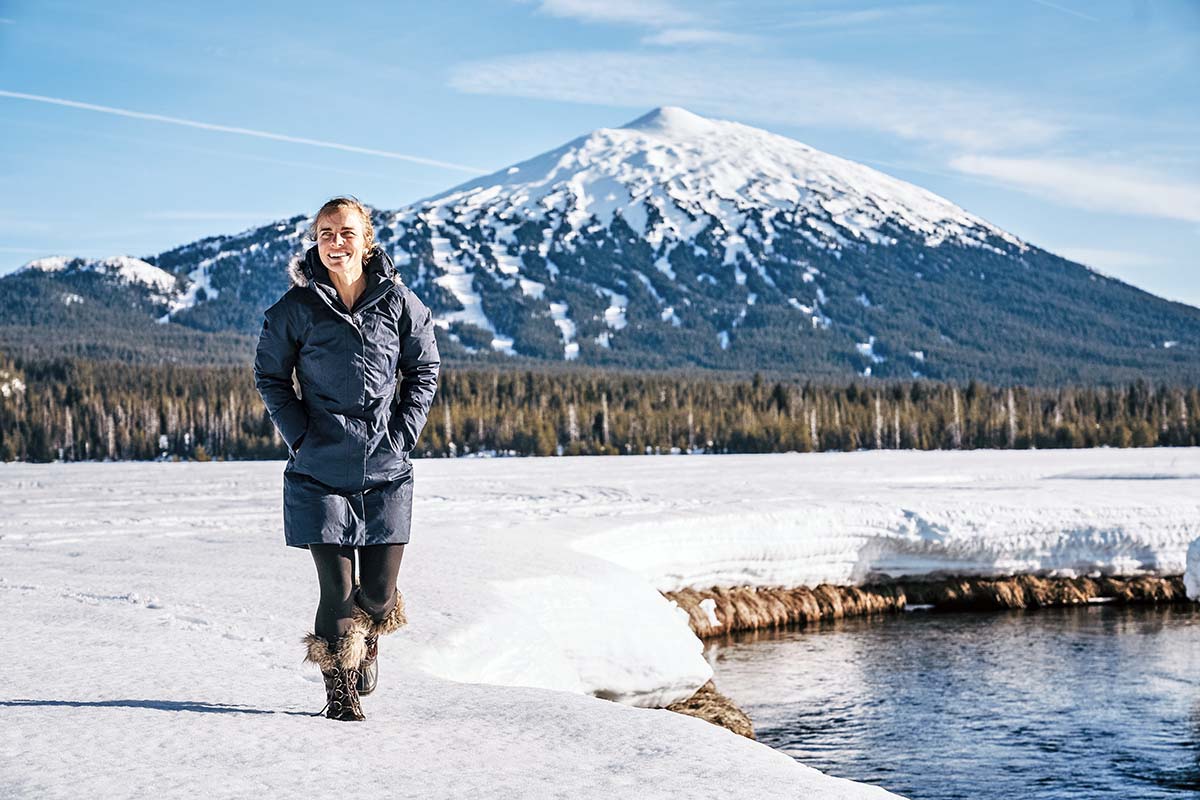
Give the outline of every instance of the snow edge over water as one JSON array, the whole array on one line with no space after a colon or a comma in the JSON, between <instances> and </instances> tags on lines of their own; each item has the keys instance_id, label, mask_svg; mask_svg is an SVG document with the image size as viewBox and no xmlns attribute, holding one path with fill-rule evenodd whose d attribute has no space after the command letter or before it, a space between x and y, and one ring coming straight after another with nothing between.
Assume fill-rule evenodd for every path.
<instances>
[{"instance_id":1,"label":"snow edge over water","mask_svg":"<svg viewBox=\"0 0 1200 800\"><path fill-rule=\"evenodd\" d=\"M1185 588L1190 599L1200 602L1200 538L1196 538L1188 548L1186 558L1187 564L1184 576Z\"/></svg>"},{"instance_id":2,"label":"snow edge over water","mask_svg":"<svg viewBox=\"0 0 1200 800\"><path fill-rule=\"evenodd\" d=\"M671 519L647 520L582 538L572 544L578 551L608 559L642 576L661 591L723 587L814 587L823 583L846 586L896 578L970 576L993 577L1028 575L1057 577L1096 576L1178 575L1184 573L1189 543L1198 537L1200 507L1166 509L1146 506L1042 509L1003 505L981 506L968 510L953 506L906 508L880 503L699 516L687 514Z\"/></svg>"}]
</instances>

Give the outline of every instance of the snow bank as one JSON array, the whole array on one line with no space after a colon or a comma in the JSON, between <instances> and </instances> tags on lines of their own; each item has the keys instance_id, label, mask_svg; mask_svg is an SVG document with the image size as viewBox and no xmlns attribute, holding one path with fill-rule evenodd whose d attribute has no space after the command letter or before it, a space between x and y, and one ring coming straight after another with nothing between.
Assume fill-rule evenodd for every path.
<instances>
[{"instance_id":1,"label":"snow bank","mask_svg":"<svg viewBox=\"0 0 1200 800\"><path fill-rule=\"evenodd\" d=\"M421 652L419 662L426 671L457 681L540 687L587 694L639 706L662 707L688 697L712 675L701 645L688 626L686 612L665 601L651 586L630 573L600 566L596 575L555 575L495 582L496 602L478 615L478 619L447 637L435 641Z\"/></svg>"},{"instance_id":2,"label":"snow bank","mask_svg":"<svg viewBox=\"0 0 1200 800\"><path fill-rule=\"evenodd\" d=\"M1200 538L1195 539L1187 549L1187 565L1184 578L1186 590L1189 598L1200 601Z\"/></svg>"},{"instance_id":3,"label":"snow bank","mask_svg":"<svg viewBox=\"0 0 1200 800\"><path fill-rule=\"evenodd\" d=\"M606 558L637 572L662 591L718 586L814 586L821 583L848 585L886 577L964 575L1181 575L1187 546L1200 532L1200 452L1196 449L1160 451L1104 449L1089 451L900 453L886 452L763 457L755 470L737 469L701 477L684 492L707 498L667 517L651 514L576 540L578 550Z\"/></svg>"}]
</instances>

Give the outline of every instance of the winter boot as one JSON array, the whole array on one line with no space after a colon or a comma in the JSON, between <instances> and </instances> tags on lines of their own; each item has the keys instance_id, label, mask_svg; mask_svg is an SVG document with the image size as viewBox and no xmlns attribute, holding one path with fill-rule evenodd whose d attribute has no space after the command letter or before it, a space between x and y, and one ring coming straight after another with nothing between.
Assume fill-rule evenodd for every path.
<instances>
[{"instance_id":1,"label":"winter boot","mask_svg":"<svg viewBox=\"0 0 1200 800\"><path fill-rule=\"evenodd\" d=\"M366 718L361 709L357 687L360 678L360 665L366 654L365 637L363 631L356 624L332 646L327 640L312 634L306 635L304 639L307 651L305 660L316 665L321 669L325 684L327 703L320 713L330 719L346 721L360 721Z\"/></svg>"},{"instance_id":2,"label":"winter boot","mask_svg":"<svg viewBox=\"0 0 1200 800\"><path fill-rule=\"evenodd\" d=\"M364 609L361 596L361 590L356 590L354 597L355 603L355 624L365 632L365 642L366 654L360 666L360 676L357 689L361 695L371 694L376 687L378 679L378 665L377 661L379 636L390 634L407 623L403 599L397 589L395 605L392 610L377 620Z\"/></svg>"},{"instance_id":3,"label":"winter boot","mask_svg":"<svg viewBox=\"0 0 1200 800\"><path fill-rule=\"evenodd\" d=\"M378 652L378 637L373 634L365 635L365 654L364 659L361 663L357 687L359 695L368 695L375 690L378 679L378 666L377 662Z\"/></svg>"}]
</instances>

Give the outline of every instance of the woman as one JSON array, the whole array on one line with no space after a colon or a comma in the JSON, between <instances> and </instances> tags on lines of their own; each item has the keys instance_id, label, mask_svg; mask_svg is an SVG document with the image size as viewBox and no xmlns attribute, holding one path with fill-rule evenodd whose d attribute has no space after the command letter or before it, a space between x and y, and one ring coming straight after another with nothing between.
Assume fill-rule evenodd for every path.
<instances>
[{"instance_id":1,"label":"woman","mask_svg":"<svg viewBox=\"0 0 1200 800\"><path fill-rule=\"evenodd\" d=\"M286 544L311 551L321 591L313 632L305 637L306 659L322 668L326 691L326 717L340 720L363 720L359 695L372 692L377 681L377 639L407 622L396 579L410 529L413 477L409 455L422 429L435 393L440 363L430 312L402 282L387 254L376 245L369 211L354 198L337 197L321 206L309 234L317 243L288 267L292 287L266 312L255 357L255 384L290 454L284 473L284 524ZM293 390L293 369L300 393Z\"/></svg>"}]
</instances>

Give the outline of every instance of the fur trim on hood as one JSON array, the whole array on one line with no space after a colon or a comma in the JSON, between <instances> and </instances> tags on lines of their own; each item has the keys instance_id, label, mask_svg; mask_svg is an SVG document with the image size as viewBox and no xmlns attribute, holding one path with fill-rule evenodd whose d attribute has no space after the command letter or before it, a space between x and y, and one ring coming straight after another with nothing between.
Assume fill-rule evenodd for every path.
<instances>
[{"instance_id":1,"label":"fur trim on hood","mask_svg":"<svg viewBox=\"0 0 1200 800\"><path fill-rule=\"evenodd\" d=\"M287 267L287 273L289 277L289 283L290 287L306 287L310 281L304 272L304 256L296 256L292 258Z\"/></svg>"},{"instance_id":2,"label":"fur trim on hood","mask_svg":"<svg viewBox=\"0 0 1200 800\"><path fill-rule=\"evenodd\" d=\"M289 287L307 287L311 281L312 267L307 263L309 258L318 259L315 245L303 254L292 258L287 267L287 272L289 279ZM364 272L383 270L383 274L389 277L395 285L404 285L403 280L394 265L391 259L382 249L376 248L375 252L367 260L364 264ZM376 265L377 260L383 262Z\"/></svg>"}]
</instances>

